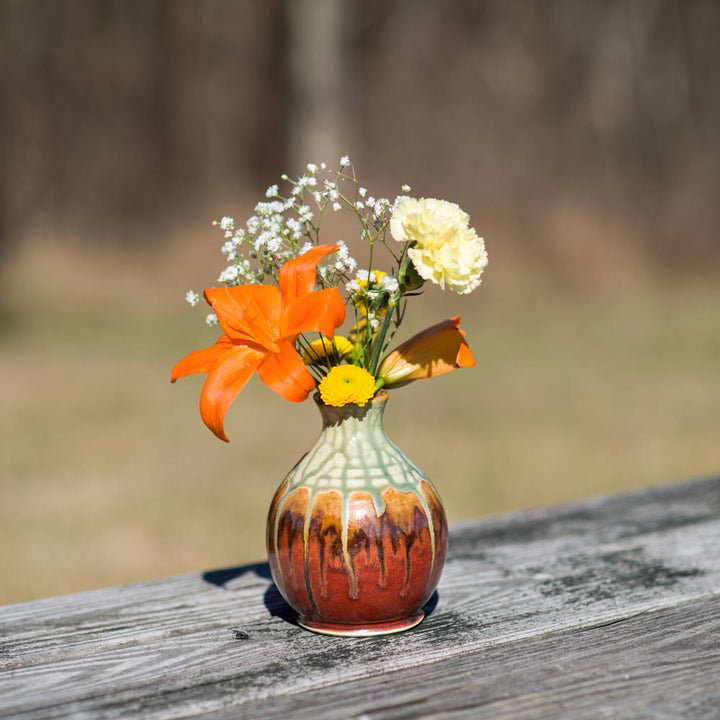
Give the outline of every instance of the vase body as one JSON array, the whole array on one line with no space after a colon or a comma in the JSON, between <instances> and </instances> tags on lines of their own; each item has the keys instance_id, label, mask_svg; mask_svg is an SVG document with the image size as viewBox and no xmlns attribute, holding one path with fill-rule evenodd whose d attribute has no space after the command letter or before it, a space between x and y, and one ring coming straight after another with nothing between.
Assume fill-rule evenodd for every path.
<instances>
[{"instance_id":1,"label":"vase body","mask_svg":"<svg viewBox=\"0 0 720 720\"><path fill-rule=\"evenodd\" d=\"M326 406L316 397L324 427L316 444L289 473L274 496L268 516L267 533L268 556L273 578L284 599L298 612L298 623L312 631L338 635L366 635L385 634L410 628L423 620L422 608L438 584L447 549L447 522L440 498L424 473L386 437L381 420L388 394L382 390L367 406L348 405L341 408Z\"/></svg>"}]
</instances>

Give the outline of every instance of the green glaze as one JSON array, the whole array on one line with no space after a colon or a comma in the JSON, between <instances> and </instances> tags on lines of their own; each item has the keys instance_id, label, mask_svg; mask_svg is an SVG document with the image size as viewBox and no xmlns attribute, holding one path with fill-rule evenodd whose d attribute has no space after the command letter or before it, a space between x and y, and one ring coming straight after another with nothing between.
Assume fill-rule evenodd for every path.
<instances>
[{"instance_id":1,"label":"green glaze","mask_svg":"<svg viewBox=\"0 0 720 720\"><path fill-rule=\"evenodd\" d=\"M387 436L383 427L382 420L388 394L381 389L372 401L363 406L349 405L339 408L326 405L316 396L323 423L322 431L314 446L287 475L288 486L280 499L275 519L274 538L277 547L279 524L284 502L291 493L300 488L306 488L309 492L304 529L304 538L306 551L313 505L317 494L337 490L342 498L342 544L345 563L354 587L354 572L348 551L349 501L353 491L370 495L378 518L385 512L384 492L390 488L403 492L410 492L416 495L428 519L433 558L435 554L435 535L430 509L420 487L422 481L429 482L425 475Z\"/></svg>"}]
</instances>

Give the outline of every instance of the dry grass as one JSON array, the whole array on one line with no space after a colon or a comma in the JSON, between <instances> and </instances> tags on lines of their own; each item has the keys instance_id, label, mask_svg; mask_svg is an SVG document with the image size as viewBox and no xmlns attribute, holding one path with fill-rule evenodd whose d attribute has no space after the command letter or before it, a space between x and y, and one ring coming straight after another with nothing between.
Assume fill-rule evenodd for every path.
<instances>
[{"instance_id":1,"label":"dry grass","mask_svg":"<svg viewBox=\"0 0 720 720\"><path fill-rule=\"evenodd\" d=\"M185 353L214 339L182 301L183 291L216 274L218 257L205 246L189 243L162 254L81 253L67 246L31 244L10 261L4 277L8 319L0 335L0 373L4 411L0 416L2 495L0 505L2 582L1 603L262 559L266 507L280 479L315 438L319 425L312 403L291 407L254 381L229 413L230 446L219 442L202 426L196 409L201 377L168 384L169 368ZM387 413L387 433L433 477L445 501L451 521L715 472L719 468L718 433L720 386L717 311L720 289L704 286L646 287L615 292L554 287L498 259L495 253L485 286L471 298L443 297L432 288L420 302L407 333L451 314L462 314L479 367L397 391Z\"/></svg>"}]
</instances>

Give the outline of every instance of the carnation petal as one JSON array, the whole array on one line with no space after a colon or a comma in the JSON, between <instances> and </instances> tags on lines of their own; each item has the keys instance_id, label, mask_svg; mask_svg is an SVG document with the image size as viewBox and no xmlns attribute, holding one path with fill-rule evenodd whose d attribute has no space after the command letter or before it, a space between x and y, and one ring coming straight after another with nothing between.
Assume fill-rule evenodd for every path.
<instances>
[{"instance_id":1,"label":"carnation petal","mask_svg":"<svg viewBox=\"0 0 720 720\"><path fill-rule=\"evenodd\" d=\"M391 233L396 240L413 244L407 253L420 276L437 284L443 289L447 288L461 294L469 293L480 284L481 275L487 263L487 255L483 241L469 225L469 216L457 204L437 199L416 199L401 196L396 202L390 222Z\"/></svg>"}]
</instances>

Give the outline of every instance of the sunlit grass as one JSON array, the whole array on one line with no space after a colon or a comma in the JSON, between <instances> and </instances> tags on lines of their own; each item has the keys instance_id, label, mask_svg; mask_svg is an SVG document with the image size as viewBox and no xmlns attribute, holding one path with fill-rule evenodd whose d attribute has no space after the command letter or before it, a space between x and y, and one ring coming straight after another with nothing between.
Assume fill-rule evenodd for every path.
<instances>
[{"instance_id":1,"label":"sunlit grass","mask_svg":"<svg viewBox=\"0 0 720 720\"><path fill-rule=\"evenodd\" d=\"M230 411L226 425L231 444L220 443L201 423L197 409L200 376L169 384L169 369L184 353L212 342L216 333L203 327L202 314L183 305L183 293L217 271L219 258L188 244L163 253L80 252L53 246L30 246L13 258L4 276L7 320L0 336L0 373L2 392L0 473L2 477L0 560L4 569L1 603L263 559L265 513L275 487L317 435L320 422L312 402L292 406L254 380ZM385 418L388 434L435 480L452 521L717 472L719 466L720 376L719 289L706 286L666 286L623 291L563 289L520 269L495 272L491 263L485 284L470 298L447 297L432 287L418 302L402 337L451 315L462 314L478 367L393 392Z\"/></svg>"}]
</instances>

